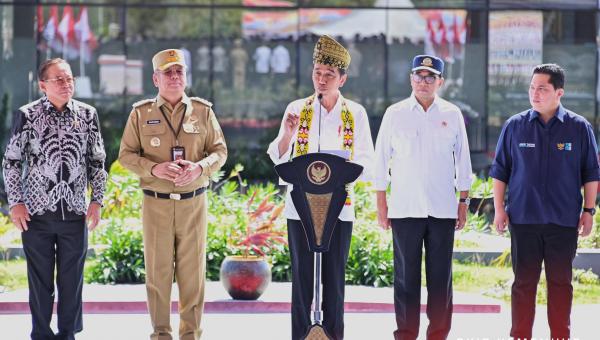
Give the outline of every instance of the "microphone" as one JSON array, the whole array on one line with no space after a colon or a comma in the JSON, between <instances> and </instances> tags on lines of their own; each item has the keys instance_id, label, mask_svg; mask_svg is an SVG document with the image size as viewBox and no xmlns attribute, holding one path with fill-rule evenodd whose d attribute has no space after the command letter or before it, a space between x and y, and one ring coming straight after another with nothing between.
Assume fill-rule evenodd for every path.
<instances>
[{"instance_id":1,"label":"microphone","mask_svg":"<svg viewBox=\"0 0 600 340\"><path fill-rule=\"evenodd\" d=\"M322 113L321 108L322 106L321 101L323 97L323 94L319 92L317 97L319 102L319 123L318 142L318 152L320 152L320 141L321 127Z\"/></svg>"}]
</instances>

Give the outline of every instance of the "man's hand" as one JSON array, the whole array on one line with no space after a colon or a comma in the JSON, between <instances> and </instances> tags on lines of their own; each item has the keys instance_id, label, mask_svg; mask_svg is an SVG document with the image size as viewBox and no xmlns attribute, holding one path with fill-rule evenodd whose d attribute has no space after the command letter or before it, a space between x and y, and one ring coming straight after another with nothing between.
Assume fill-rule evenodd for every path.
<instances>
[{"instance_id":1,"label":"man's hand","mask_svg":"<svg viewBox=\"0 0 600 340\"><path fill-rule=\"evenodd\" d=\"M294 134L297 129L299 124L299 120L300 116L296 114L289 112L291 113L287 113L285 120L284 127L284 132L285 132L284 136L289 140L293 134Z\"/></svg>"},{"instance_id":2,"label":"man's hand","mask_svg":"<svg viewBox=\"0 0 600 340\"><path fill-rule=\"evenodd\" d=\"M203 169L199 164L186 160L178 160L177 163L182 169L182 171L180 175L176 177L173 181L176 186L185 186L189 184L195 180L203 173Z\"/></svg>"},{"instance_id":3,"label":"man's hand","mask_svg":"<svg viewBox=\"0 0 600 340\"><path fill-rule=\"evenodd\" d=\"M11 220L16 227L22 232L28 230L27 222L31 220L26 206L23 202L14 206L10 210L10 216Z\"/></svg>"},{"instance_id":4,"label":"man's hand","mask_svg":"<svg viewBox=\"0 0 600 340\"><path fill-rule=\"evenodd\" d=\"M510 223L509 218L505 210L503 209L496 209L495 212L494 220L493 224L495 225L496 229L499 234L503 234L506 230L506 229L509 224Z\"/></svg>"},{"instance_id":5,"label":"man's hand","mask_svg":"<svg viewBox=\"0 0 600 340\"><path fill-rule=\"evenodd\" d=\"M468 206L464 203L459 203L458 205L457 212L458 216L456 221L455 230L459 230L463 229L466 223Z\"/></svg>"},{"instance_id":6,"label":"man's hand","mask_svg":"<svg viewBox=\"0 0 600 340\"><path fill-rule=\"evenodd\" d=\"M167 180L172 181L176 178L182 174L183 170L178 164L177 162L165 162L157 164L153 167L151 172L153 176L163 179Z\"/></svg>"},{"instance_id":7,"label":"man's hand","mask_svg":"<svg viewBox=\"0 0 600 340\"><path fill-rule=\"evenodd\" d=\"M590 213L584 212L582 212L579 220L578 225L579 235L583 237L590 235L592 229L593 223L593 217Z\"/></svg>"},{"instance_id":8,"label":"man's hand","mask_svg":"<svg viewBox=\"0 0 600 340\"><path fill-rule=\"evenodd\" d=\"M97 226L100 220L100 216L101 206L98 202L91 202L88 207L87 213L86 216L86 220L88 228L89 231L93 231Z\"/></svg>"},{"instance_id":9,"label":"man's hand","mask_svg":"<svg viewBox=\"0 0 600 340\"><path fill-rule=\"evenodd\" d=\"M386 193L385 191L377 191L377 214L378 222L382 229L386 230L390 229L391 225L391 221L388 217L388 209Z\"/></svg>"}]
</instances>

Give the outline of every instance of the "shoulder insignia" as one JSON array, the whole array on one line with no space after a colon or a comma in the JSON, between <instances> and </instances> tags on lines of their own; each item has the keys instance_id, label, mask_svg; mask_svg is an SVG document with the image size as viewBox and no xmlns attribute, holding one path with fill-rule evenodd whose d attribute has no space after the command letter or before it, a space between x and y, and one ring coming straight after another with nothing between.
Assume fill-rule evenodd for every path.
<instances>
[{"instance_id":1,"label":"shoulder insignia","mask_svg":"<svg viewBox=\"0 0 600 340\"><path fill-rule=\"evenodd\" d=\"M142 105L154 102L155 100L155 98L151 98L149 99L145 99L138 101L131 105L135 108L136 108Z\"/></svg>"},{"instance_id":2,"label":"shoulder insignia","mask_svg":"<svg viewBox=\"0 0 600 340\"><path fill-rule=\"evenodd\" d=\"M212 107L213 104L209 101L206 100L202 98L196 97L190 97L191 100L199 102L209 107Z\"/></svg>"}]
</instances>

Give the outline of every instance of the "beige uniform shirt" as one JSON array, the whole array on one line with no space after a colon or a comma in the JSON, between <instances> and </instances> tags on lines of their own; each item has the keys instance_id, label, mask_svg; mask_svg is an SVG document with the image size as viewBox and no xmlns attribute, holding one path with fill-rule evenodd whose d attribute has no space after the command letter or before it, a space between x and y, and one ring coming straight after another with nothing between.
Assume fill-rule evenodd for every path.
<instances>
[{"instance_id":1,"label":"beige uniform shirt","mask_svg":"<svg viewBox=\"0 0 600 340\"><path fill-rule=\"evenodd\" d=\"M217 170L226 162L227 150L223 134L209 102L200 98L188 97L184 94L183 98L174 108L160 96L135 103L128 119L120 145L119 160L123 166L140 176L140 184L142 188L164 193L177 193L190 192L198 188L208 185L210 175ZM161 111L161 107L176 132L183 114L183 125L176 140L185 148L185 159L199 164L204 171L194 182L182 187L177 187L170 181L155 177L151 174L151 170L154 165L171 160L171 148L177 145L175 136L169 127Z\"/></svg>"}]
</instances>

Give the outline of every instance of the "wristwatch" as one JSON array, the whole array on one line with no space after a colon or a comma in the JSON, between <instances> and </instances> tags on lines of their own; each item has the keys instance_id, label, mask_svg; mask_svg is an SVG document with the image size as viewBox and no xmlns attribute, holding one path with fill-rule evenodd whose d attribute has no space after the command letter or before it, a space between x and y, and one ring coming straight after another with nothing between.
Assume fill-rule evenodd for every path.
<instances>
[{"instance_id":1,"label":"wristwatch","mask_svg":"<svg viewBox=\"0 0 600 340\"><path fill-rule=\"evenodd\" d=\"M596 211L596 209L594 208L585 208L584 206L583 211L584 212L590 213L593 217L595 215Z\"/></svg>"},{"instance_id":2,"label":"wristwatch","mask_svg":"<svg viewBox=\"0 0 600 340\"><path fill-rule=\"evenodd\" d=\"M468 197L465 198L461 198L459 199L459 203L463 203L467 205L468 207L470 203L470 198Z\"/></svg>"}]
</instances>

